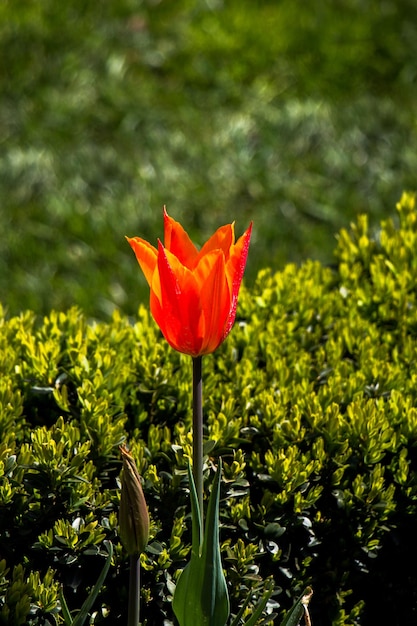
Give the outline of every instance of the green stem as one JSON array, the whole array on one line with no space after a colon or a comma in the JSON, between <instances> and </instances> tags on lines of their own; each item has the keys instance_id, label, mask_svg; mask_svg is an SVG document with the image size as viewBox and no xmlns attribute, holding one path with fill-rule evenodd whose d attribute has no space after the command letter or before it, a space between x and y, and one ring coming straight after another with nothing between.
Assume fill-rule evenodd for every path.
<instances>
[{"instance_id":1,"label":"green stem","mask_svg":"<svg viewBox=\"0 0 417 626\"><path fill-rule=\"evenodd\" d=\"M130 569L129 588L128 611L128 626L139 626L140 622L140 556L135 554L130 556Z\"/></svg>"},{"instance_id":2,"label":"green stem","mask_svg":"<svg viewBox=\"0 0 417 626\"><path fill-rule=\"evenodd\" d=\"M203 419L202 396L202 356L193 357L193 474L197 495L201 519L203 524Z\"/></svg>"}]
</instances>

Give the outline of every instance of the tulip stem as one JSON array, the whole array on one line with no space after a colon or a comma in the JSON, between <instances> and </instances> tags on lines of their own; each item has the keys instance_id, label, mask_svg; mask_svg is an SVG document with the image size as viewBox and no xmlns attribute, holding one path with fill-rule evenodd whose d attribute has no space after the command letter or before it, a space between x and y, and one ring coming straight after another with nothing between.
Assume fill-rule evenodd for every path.
<instances>
[{"instance_id":1,"label":"tulip stem","mask_svg":"<svg viewBox=\"0 0 417 626\"><path fill-rule=\"evenodd\" d=\"M128 610L128 626L139 626L140 622L140 555L136 554L130 555L130 570L129 587Z\"/></svg>"},{"instance_id":2,"label":"tulip stem","mask_svg":"<svg viewBox=\"0 0 417 626\"><path fill-rule=\"evenodd\" d=\"M203 524L203 417L202 394L202 356L193 357L193 474L197 495L200 512L201 523Z\"/></svg>"}]
</instances>

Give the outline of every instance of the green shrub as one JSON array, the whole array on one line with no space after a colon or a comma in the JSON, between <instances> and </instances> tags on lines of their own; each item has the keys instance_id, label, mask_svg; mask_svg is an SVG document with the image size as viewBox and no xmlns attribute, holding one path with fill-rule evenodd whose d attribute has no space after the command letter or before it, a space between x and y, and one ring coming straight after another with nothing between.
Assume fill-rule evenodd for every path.
<instances>
[{"instance_id":1,"label":"green shrub","mask_svg":"<svg viewBox=\"0 0 417 626\"><path fill-rule=\"evenodd\" d=\"M407 626L415 623L417 599L416 552L414 537L417 500L417 373L415 340L417 329L417 213L413 195L404 195L398 206L398 220L386 220L372 238L365 217L339 235L334 268L310 261L299 267L289 264L281 273L262 269L253 288L242 290L235 329L221 348L203 362L206 438L206 493L219 455L224 459L221 508L222 552L234 613L249 592L255 595L266 579L272 577L277 588L264 623L276 623L306 583L315 588L311 608L314 625L371 626L377 623ZM42 320L27 311L16 317L1 316L0 333L0 624L63 624L58 593L61 584L70 610L79 609L105 562L105 540L114 542L113 563L95 608L94 623L124 624L129 566L117 534L120 462L118 445L127 439L141 472L151 516L150 543L143 557L143 615L149 626L172 623L171 601L176 577L188 558L190 539L190 507L187 490L187 461L191 454L191 360L169 349L143 306L134 321L115 312L111 323L90 323L80 311L52 312Z\"/></svg>"}]
</instances>

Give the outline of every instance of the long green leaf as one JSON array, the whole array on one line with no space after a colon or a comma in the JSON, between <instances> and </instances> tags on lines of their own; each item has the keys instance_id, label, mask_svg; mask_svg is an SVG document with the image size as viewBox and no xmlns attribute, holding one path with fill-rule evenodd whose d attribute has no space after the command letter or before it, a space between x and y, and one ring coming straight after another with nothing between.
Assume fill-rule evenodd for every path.
<instances>
[{"instance_id":1,"label":"long green leaf","mask_svg":"<svg viewBox=\"0 0 417 626\"><path fill-rule=\"evenodd\" d=\"M189 469L190 490L193 528L193 544L191 558L179 578L173 599L173 609L180 626L225 626L229 615L229 603L226 583L222 568L219 541L219 523L218 525L221 470L221 461L213 483L212 491L209 501L207 520L203 540L201 536L202 527L196 491L192 474Z\"/></svg>"},{"instance_id":2,"label":"long green leaf","mask_svg":"<svg viewBox=\"0 0 417 626\"><path fill-rule=\"evenodd\" d=\"M108 555L101 573L95 585L83 604L78 614L72 623L72 626L82 626L87 618L92 607L102 587L110 566L113 554L113 545L109 540L104 542L108 552Z\"/></svg>"},{"instance_id":3,"label":"long green leaf","mask_svg":"<svg viewBox=\"0 0 417 626\"><path fill-rule=\"evenodd\" d=\"M254 611L249 620L245 622L245 626L255 626L256 622L261 616L264 609L274 590L274 585L270 583L270 585L263 594L258 602Z\"/></svg>"},{"instance_id":4,"label":"long green leaf","mask_svg":"<svg viewBox=\"0 0 417 626\"><path fill-rule=\"evenodd\" d=\"M173 610L176 616L180 626L185 626L192 623L194 619L198 621L198 611L199 609L196 595L201 587L200 576L200 569L199 564L203 540L202 527L200 512L194 479L189 464L188 469L192 518L192 548L190 560L180 575L175 591L173 601Z\"/></svg>"},{"instance_id":5,"label":"long green leaf","mask_svg":"<svg viewBox=\"0 0 417 626\"><path fill-rule=\"evenodd\" d=\"M61 588L59 596L60 597L60 601L62 613L65 623L66 626L72 626L73 622L70 612L68 608L62 588Z\"/></svg>"},{"instance_id":6,"label":"long green leaf","mask_svg":"<svg viewBox=\"0 0 417 626\"><path fill-rule=\"evenodd\" d=\"M188 472L190 487L190 491L192 514L192 554L199 557L201 556L203 541L203 520L201 519L200 508L193 473L190 465L188 465Z\"/></svg>"},{"instance_id":7,"label":"long green leaf","mask_svg":"<svg viewBox=\"0 0 417 626\"><path fill-rule=\"evenodd\" d=\"M302 617L303 617L305 613L313 592L311 588L307 587L287 614L281 626L298 626Z\"/></svg>"},{"instance_id":8,"label":"long green leaf","mask_svg":"<svg viewBox=\"0 0 417 626\"><path fill-rule=\"evenodd\" d=\"M204 538L202 560L203 573L202 600L203 614L208 617L207 626L224 626L228 619L230 611L228 592L221 561L219 534L219 510L220 488L222 465L221 459L219 459L219 465L214 479L208 507L207 520L204 531Z\"/></svg>"},{"instance_id":9,"label":"long green leaf","mask_svg":"<svg viewBox=\"0 0 417 626\"><path fill-rule=\"evenodd\" d=\"M239 611L235 617L232 621L229 626L239 626L241 623L241 619L244 613L246 608L250 602L251 598L251 594L250 594L246 597L245 601L241 607Z\"/></svg>"}]
</instances>

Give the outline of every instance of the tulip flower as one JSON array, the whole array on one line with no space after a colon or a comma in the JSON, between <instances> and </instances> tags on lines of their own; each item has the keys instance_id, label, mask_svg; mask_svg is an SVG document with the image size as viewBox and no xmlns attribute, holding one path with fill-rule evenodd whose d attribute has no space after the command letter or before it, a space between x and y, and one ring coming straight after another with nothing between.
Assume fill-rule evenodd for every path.
<instances>
[{"instance_id":1,"label":"tulip flower","mask_svg":"<svg viewBox=\"0 0 417 626\"><path fill-rule=\"evenodd\" d=\"M220 227L199 250L195 246L182 226L168 215L164 206L164 245L159 240L157 248L139 237L127 238L150 287L150 309L155 320L169 344L176 350L194 357L198 357L215 351L228 335L234 323L239 291L246 263L252 227L252 223L241 237L235 242L234 223Z\"/></svg>"},{"instance_id":2,"label":"tulip flower","mask_svg":"<svg viewBox=\"0 0 417 626\"><path fill-rule=\"evenodd\" d=\"M246 263L252 228L252 222L239 240L235 241L234 223L220 227L198 251L182 226L170 217L164 206L164 243L158 242L157 248L139 237L127 238L150 287L150 309L155 320L169 344L176 350L192 357L193 434L192 471L189 466L189 478L192 520L192 540L191 559L178 578L172 604L179 626L236 626L253 596L252 590L237 616L230 621L230 607L227 585L222 567L219 532L219 507L222 464L220 458L208 503L206 520L204 516L204 470L202 379L202 357L215 351L229 334L235 319L239 291ZM285 619L285 626L298 624L304 613L306 624L309 617L307 606L312 593L308 588ZM274 591L274 584L270 582L266 586L254 610L244 626L256 626ZM126 545L132 540L130 549L137 550L138 540L144 534L139 525L137 537L127 525L124 533ZM137 613L127 626L138 626ZM134 495L137 487L134 473L132 479Z\"/></svg>"},{"instance_id":3,"label":"tulip flower","mask_svg":"<svg viewBox=\"0 0 417 626\"><path fill-rule=\"evenodd\" d=\"M252 222L241 237L235 242L234 223L220 227L198 251L182 226L170 217L164 206L164 243L158 242L157 248L139 237L127 238L150 287L150 309L155 320L169 344L176 350L191 356L193 361L193 442L192 493L196 493L193 499L193 556L182 578L174 607L180 626L187 626L194 623L224 626L229 610L229 601L221 564L217 522L219 491L209 507L207 530L204 534L203 480L203 417L202 394L202 357L215 351L225 339L231 330L235 320L239 291L245 269L252 228ZM196 604L195 609L190 613L189 592L191 579L192 597ZM211 586L211 593L207 589L207 584ZM220 481L220 469L217 480Z\"/></svg>"}]
</instances>

